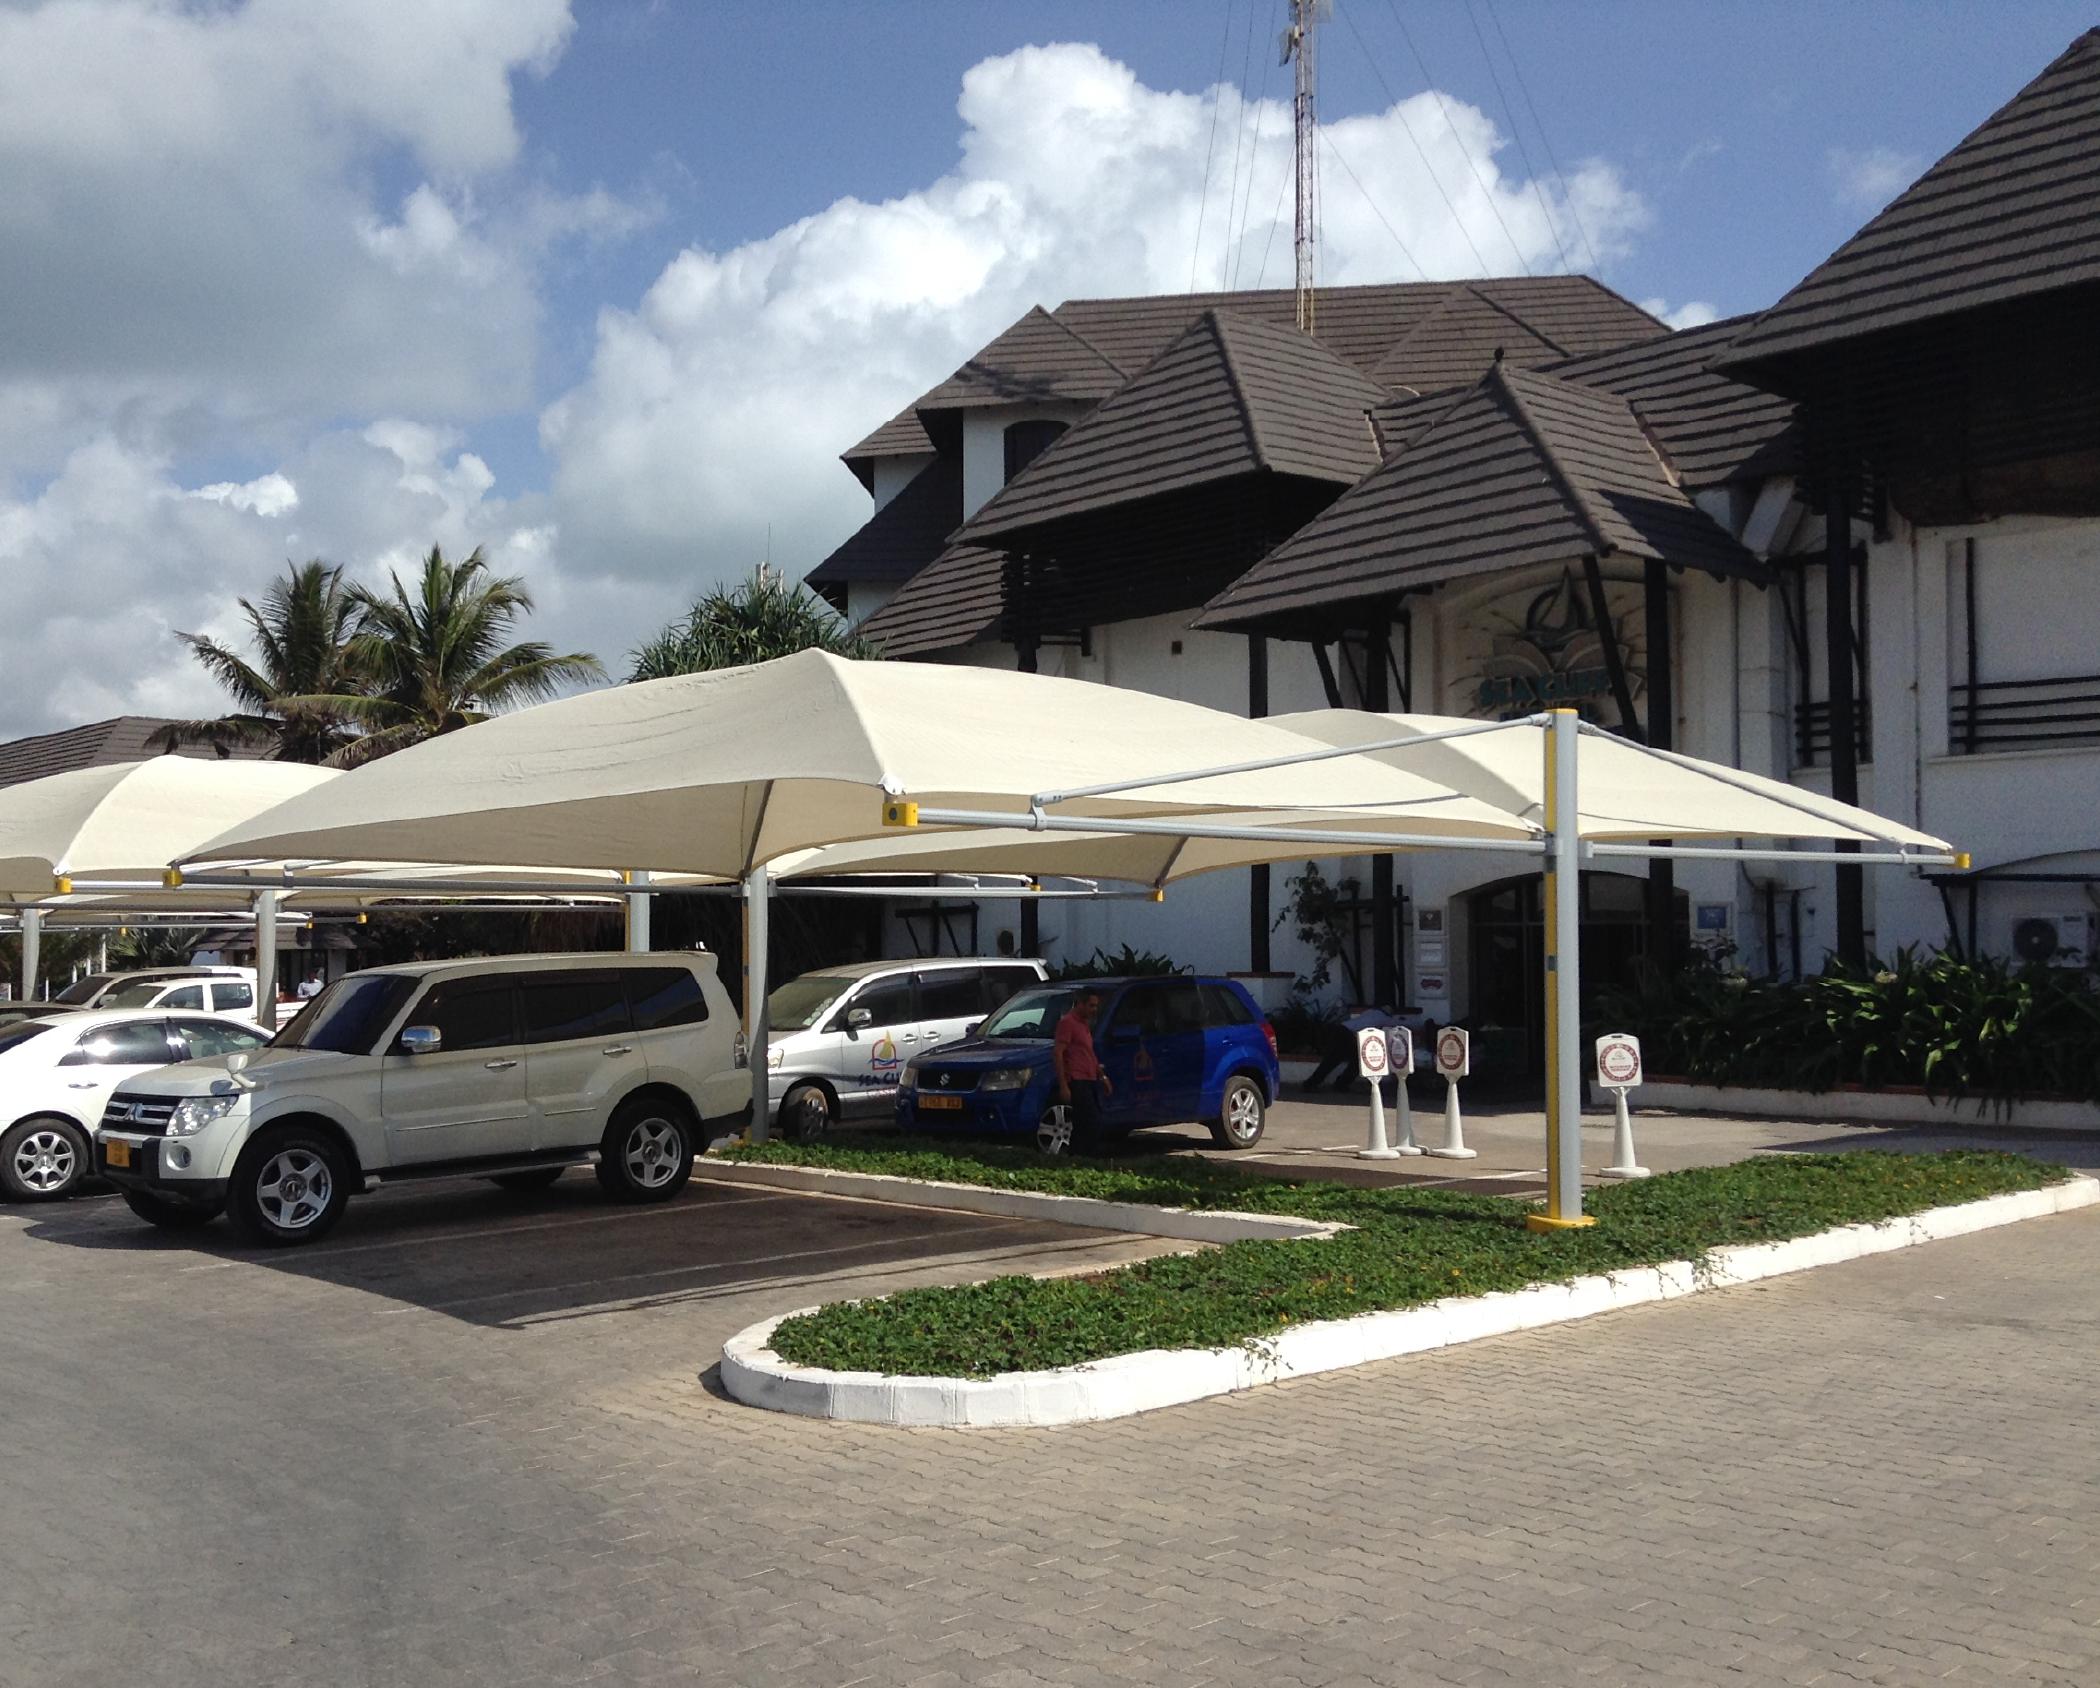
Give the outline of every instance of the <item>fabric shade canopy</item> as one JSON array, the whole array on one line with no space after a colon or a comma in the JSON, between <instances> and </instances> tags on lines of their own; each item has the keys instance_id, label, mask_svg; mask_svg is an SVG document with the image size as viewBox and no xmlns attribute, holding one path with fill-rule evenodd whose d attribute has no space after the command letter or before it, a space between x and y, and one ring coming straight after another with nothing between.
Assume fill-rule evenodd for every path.
<instances>
[{"instance_id":1,"label":"fabric shade canopy","mask_svg":"<svg viewBox=\"0 0 2100 1688\"><path fill-rule=\"evenodd\" d=\"M1792 841L1849 841L1946 852L1951 846L1939 839L1861 809L1776 780L1682 757L1670 758L1615 736L1584 731L1578 749L1579 836L1588 841L1686 840L1752 838ZM1365 753L1370 759L1401 767L1477 798L1513 818L1540 823L1544 817L1544 762L1540 732L1515 721L1507 729ZM1272 717L1275 724L1305 738L1347 747L1479 725L1475 721L1428 715L1386 715L1331 709Z\"/></svg>"},{"instance_id":2,"label":"fabric shade canopy","mask_svg":"<svg viewBox=\"0 0 2100 1688\"><path fill-rule=\"evenodd\" d=\"M960 666L857 661L812 651L760 665L609 688L525 710L429 741L346 774L198 847L191 860L356 858L443 863L503 862L740 877L791 851L882 835L885 796L941 807L1026 815L1041 794L1299 754L1311 747L1288 731L1175 700L1068 679ZM1352 757L1045 803L1046 812L1068 817L1147 816L1363 805L1378 817L1350 816L1351 827L1468 838L1533 838L1536 828L1408 770Z\"/></svg>"},{"instance_id":3,"label":"fabric shade canopy","mask_svg":"<svg viewBox=\"0 0 2100 1688\"><path fill-rule=\"evenodd\" d=\"M0 789L0 895L41 897L52 893L54 878L63 874L154 880L216 833L345 777L337 771L279 762L160 756L142 761L74 770Z\"/></svg>"}]
</instances>

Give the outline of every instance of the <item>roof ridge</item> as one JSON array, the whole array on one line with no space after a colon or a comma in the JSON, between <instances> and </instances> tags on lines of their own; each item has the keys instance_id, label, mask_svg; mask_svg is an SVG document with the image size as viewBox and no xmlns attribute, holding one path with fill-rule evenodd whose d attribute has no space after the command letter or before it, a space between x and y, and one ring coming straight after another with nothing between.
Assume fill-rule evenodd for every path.
<instances>
[{"instance_id":1,"label":"roof ridge","mask_svg":"<svg viewBox=\"0 0 2100 1688\"><path fill-rule=\"evenodd\" d=\"M1533 413L1513 378L1517 373L1498 360L1486 379L1507 395L1510 412L1535 445L1551 473L1559 483L1596 546L1600 559L1616 550L1585 490L1550 443L1548 431ZM1538 377L1559 385L1593 393L1605 393L1603 388L1582 389L1580 383L1564 382L1555 377ZM1627 401L1608 394L1623 405ZM1527 379L1535 372L1524 372Z\"/></svg>"},{"instance_id":2,"label":"roof ridge","mask_svg":"<svg viewBox=\"0 0 2100 1688\"><path fill-rule=\"evenodd\" d=\"M1213 307L1205 310L1203 318L1210 326L1228 377L1228 384L1240 412L1250 448L1257 468L1269 468L1268 458L1247 390L1245 378L1233 353L1225 325L1225 314Z\"/></svg>"},{"instance_id":3,"label":"roof ridge","mask_svg":"<svg viewBox=\"0 0 2100 1688\"><path fill-rule=\"evenodd\" d=\"M1476 282L1468 281L1460 284L1461 289L1532 337L1566 358L1571 355L1569 348L1482 290Z\"/></svg>"},{"instance_id":4,"label":"roof ridge","mask_svg":"<svg viewBox=\"0 0 2100 1688\"><path fill-rule=\"evenodd\" d=\"M1060 317L1056 311L1048 311L1039 305L1034 308L1042 313L1076 343L1101 361L1107 368L1118 376L1127 379L1130 372L1126 370L1090 339Z\"/></svg>"}]
</instances>

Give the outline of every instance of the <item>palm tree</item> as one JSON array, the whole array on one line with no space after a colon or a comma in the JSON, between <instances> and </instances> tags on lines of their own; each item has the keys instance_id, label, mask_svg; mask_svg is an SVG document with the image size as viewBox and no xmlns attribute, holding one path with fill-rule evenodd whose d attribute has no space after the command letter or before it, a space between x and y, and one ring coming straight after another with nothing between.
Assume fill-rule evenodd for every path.
<instances>
[{"instance_id":1,"label":"palm tree","mask_svg":"<svg viewBox=\"0 0 2100 1688\"><path fill-rule=\"evenodd\" d=\"M665 627L633 654L629 681L639 681L761 662L813 648L860 659L876 656L875 649L852 633L843 619L807 590L762 565L754 575L734 588L716 587L692 606L684 618Z\"/></svg>"},{"instance_id":2,"label":"palm tree","mask_svg":"<svg viewBox=\"0 0 2100 1688\"><path fill-rule=\"evenodd\" d=\"M493 577L480 548L455 565L434 545L410 586L393 574L390 596L359 587L349 589L362 621L350 653L366 692L302 698L298 702L336 711L365 728L362 735L329 757L334 765L356 765L481 720L506 707L548 699L565 684L605 678L597 658L581 653L558 655L541 642L504 643L516 622L533 609L533 600L519 577Z\"/></svg>"},{"instance_id":3,"label":"palm tree","mask_svg":"<svg viewBox=\"0 0 2100 1688\"><path fill-rule=\"evenodd\" d=\"M339 569L317 558L302 565L288 565L288 577L272 582L259 607L244 597L238 601L251 629L257 660L253 663L206 636L178 632L197 659L232 696L237 712L215 719L172 722L154 732L148 746L166 751L190 744L211 744L222 756L238 745L266 745L272 759L305 763L321 763L345 747L356 735L340 711L322 706L319 700L361 691L351 650L363 615Z\"/></svg>"}]
</instances>

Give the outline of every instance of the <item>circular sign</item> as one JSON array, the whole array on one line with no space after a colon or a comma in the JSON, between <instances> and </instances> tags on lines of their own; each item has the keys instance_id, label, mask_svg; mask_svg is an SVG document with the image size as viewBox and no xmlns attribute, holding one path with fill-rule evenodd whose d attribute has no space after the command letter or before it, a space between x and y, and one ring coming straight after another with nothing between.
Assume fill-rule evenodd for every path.
<instances>
[{"instance_id":1,"label":"circular sign","mask_svg":"<svg viewBox=\"0 0 2100 1688\"><path fill-rule=\"evenodd\" d=\"M1388 1054L1384 1031L1378 1028L1367 1028L1357 1032L1357 1046L1360 1077L1377 1078L1384 1076L1388 1069Z\"/></svg>"},{"instance_id":2,"label":"circular sign","mask_svg":"<svg viewBox=\"0 0 2100 1688\"><path fill-rule=\"evenodd\" d=\"M1597 1070L1600 1084L1606 1087L1632 1087L1641 1083L1641 1058L1638 1040L1627 1034L1608 1034L1599 1038L1596 1045Z\"/></svg>"},{"instance_id":3,"label":"circular sign","mask_svg":"<svg viewBox=\"0 0 2100 1688\"><path fill-rule=\"evenodd\" d=\"M1461 1078L1469 1075L1469 1036L1465 1030L1455 1027L1446 1027L1438 1033L1436 1044L1436 1063L1439 1073L1447 1078Z\"/></svg>"}]
</instances>

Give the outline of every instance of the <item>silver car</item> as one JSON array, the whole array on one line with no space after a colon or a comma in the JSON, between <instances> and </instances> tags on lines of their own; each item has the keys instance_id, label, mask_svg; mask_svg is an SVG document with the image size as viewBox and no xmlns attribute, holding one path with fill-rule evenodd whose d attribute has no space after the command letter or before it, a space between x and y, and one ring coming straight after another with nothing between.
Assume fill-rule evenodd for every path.
<instances>
[{"instance_id":1,"label":"silver car","mask_svg":"<svg viewBox=\"0 0 2100 1688\"><path fill-rule=\"evenodd\" d=\"M842 1119L889 1117L895 1106L899 1076L911 1056L961 1038L1014 993L1046 979L1045 965L1037 960L965 957L855 963L805 974L782 985L769 995L768 1093L777 1124L789 1135L813 1134Z\"/></svg>"}]
</instances>

